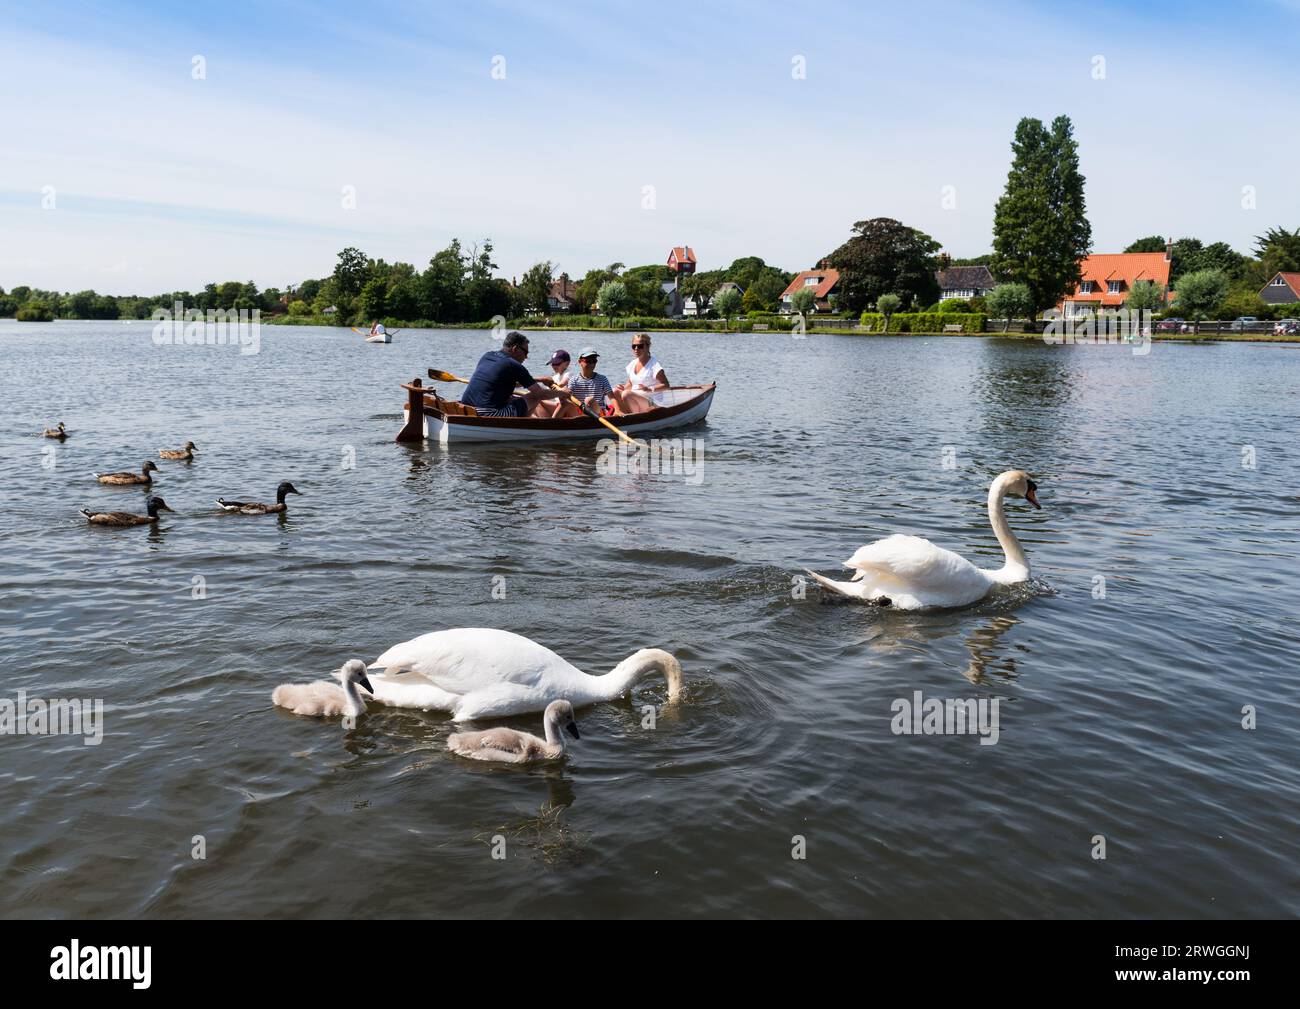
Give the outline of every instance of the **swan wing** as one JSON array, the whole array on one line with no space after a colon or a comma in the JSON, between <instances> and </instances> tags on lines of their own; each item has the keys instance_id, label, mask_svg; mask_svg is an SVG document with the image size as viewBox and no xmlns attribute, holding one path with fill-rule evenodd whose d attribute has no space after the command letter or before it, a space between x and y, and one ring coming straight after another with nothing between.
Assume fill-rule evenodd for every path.
<instances>
[{"instance_id":1,"label":"swan wing","mask_svg":"<svg viewBox=\"0 0 1300 1009\"><path fill-rule=\"evenodd\" d=\"M464 695L504 684L537 687L548 685L554 688L571 682L577 670L555 652L521 635L493 628L456 628L423 635L389 648L369 668L384 668L386 675L413 674L452 694Z\"/></svg>"},{"instance_id":2,"label":"swan wing","mask_svg":"<svg viewBox=\"0 0 1300 1009\"><path fill-rule=\"evenodd\" d=\"M988 574L954 552L940 547L921 537L895 534L862 547L845 562L845 566L856 571L870 588L867 595L879 592L913 597L924 606L953 606L975 601L986 594L992 582Z\"/></svg>"}]
</instances>

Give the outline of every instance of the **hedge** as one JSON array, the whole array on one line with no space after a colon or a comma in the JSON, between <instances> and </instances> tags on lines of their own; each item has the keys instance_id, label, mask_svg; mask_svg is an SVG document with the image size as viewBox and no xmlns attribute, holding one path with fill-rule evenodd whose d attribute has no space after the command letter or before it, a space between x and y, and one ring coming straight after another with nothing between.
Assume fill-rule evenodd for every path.
<instances>
[{"instance_id":1,"label":"hedge","mask_svg":"<svg viewBox=\"0 0 1300 1009\"><path fill-rule=\"evenodd\" d=\"M923 312L921 313L896 313L890 317L889 333L927 333L942 334L946 325L960 325L962 333L984 333L987 316L982 313L945 313ZM878 313L864 312L859 320L863 326L869 325L873 333L884 333L884 316Z\"/></svg>"}]
</instances>

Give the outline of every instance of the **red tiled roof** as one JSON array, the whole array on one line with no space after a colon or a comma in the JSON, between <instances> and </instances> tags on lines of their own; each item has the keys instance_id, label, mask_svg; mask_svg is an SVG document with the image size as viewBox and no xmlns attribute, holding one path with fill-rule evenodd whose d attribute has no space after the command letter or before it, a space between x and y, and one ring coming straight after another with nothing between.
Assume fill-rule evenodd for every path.
<instances>
[{"instance_id":1,"label":"red tiled roof","mask_svg":"<svg viewBox=\"0 0 1300 1009\"><path fill-rule=\"evenodd\" d=\"M1272 281L1277 277L1281 277L1290 289L1300 298L1300 272L1278 272L1274 277L1270 278L1264 289L1272 285Z\"/></svg>"},{"instance_id":2,"label":"red tiled roof","mask_svg":"<svg viewBox=\"0 0 1300 1009\"><path fill-rule=\"evenodd\" d=\"M1095 254L1085 258L1081 264L1081 282L1092 281L1094 290L1086 295L1078 288L1064 300L1091 303L1109 307L1118 307L1127 299L1135 282L1155 282L1162 291L1168 288L1171 264L1163 252L1145 253ZM1109 293L1108 282L1116 280L1121 281L1121 291L1116 294Z\"/></svg>"},{"instance_id":3,"label":"red tiled roof","mask_svg":"<svg viewBox=\"0 0 1300 1009\"><path fill-rule=\"evenodd\" d=\"M675 262L685 262L696 263L696 255L690 247L684 246L682 247L673 247L670 253L669 262L670 265Z\"/></svg>"},{"instance_id":4,"label":"red tiled roof","mask_svg":"<svg viewBox=\"0 0 1300 1009\"><path fill-rule=\"evenodd\" d=\"M806 279L810 277L818 277L819 281L816 287L815 298L824 299L838 282L839 278L839 270L831 269L803 271L795 276L795 277L781 295L782 300L792 295L796 291L804 288Z\"/></svg>"}]
</instances>

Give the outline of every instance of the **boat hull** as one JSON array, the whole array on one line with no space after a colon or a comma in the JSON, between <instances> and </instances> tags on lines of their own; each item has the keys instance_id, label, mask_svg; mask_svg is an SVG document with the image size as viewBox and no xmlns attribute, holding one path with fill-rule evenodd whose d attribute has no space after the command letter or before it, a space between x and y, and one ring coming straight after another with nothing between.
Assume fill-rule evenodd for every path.
<instances>
[{"instance_id":1,"label":"boat hull","mask_svg":"<svg viewBox=\"0 0 1300 1009\"><path fill-rule=\"evenodd\" d=\"M464 416L449 412L438 405L444 401L425 399L422 438L445 444L475 442L535 442L565 440L595 440L615 437L607 427L585 416L566 420L545 420L533 418ZM634 437L643 433L687 426L704 420L711 406L716 384L706 386L678 387L672 390L676 402L645 413L608 418L615 426ZM404 421L409 421L409 406L404 406ZM403 428L404 433L412 428L408 422Z\"/></svg>"}]
</instances>

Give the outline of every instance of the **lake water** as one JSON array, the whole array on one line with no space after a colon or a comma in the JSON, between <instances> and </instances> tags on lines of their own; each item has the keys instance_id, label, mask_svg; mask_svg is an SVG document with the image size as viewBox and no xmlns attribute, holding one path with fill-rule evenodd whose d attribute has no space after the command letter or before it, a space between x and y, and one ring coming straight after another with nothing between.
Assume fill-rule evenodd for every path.
<instances>
[{"instance_id":1,"label":"lake water","mask_svg":"<svg viewBox=\"0 0 1300 1009\"><path fill-rule=\"evenodd\" d=\"M1156 345L1146 357L1118 347L1062 347L990 338L655 334L654 348L674 382L719 381L709 422L684 434L703 441L703 476L601 474L595 445L407 447L394 444L405 382L434 366L467 375L491 340L485 331L408 331L381 347L339 329L264 327L257 355L226 347L154 346L149 323L24 323L0 322L4 416L0 462L0 599L7 698L101 697L107 709L100 746L76 736L0 736L0 914L8 916L1293 916L1300 912L1299 469L1300 352L1285 345ZM639 647L663 646L683 661L688 696L643 729L643 706L663 701L662 685L578 713L583 736L562 766L528 769L476 766L446 753L446 716L373 707L353 728L279 712L268 699L278 682L310 680L428 630L487 625L524 633L599 674ZM1034 566L1035 585L964 610L917 615L797 597L803 567L831 573L861 544L895 531L920 533L989 567L1001 563L983 505L991 477L1016 466L1036 477L1043 510L1007 506ZM99 487L90 471L126 469L192 438L200 450L193 464L162 462L156 488L176 511L153 529L90 529L77 509L143 508L140 489ZM893 734L893 703L917 692L932 698L999 700L999 736ZM629 358L628 333L533 333L535 374L552 346L596 345L613 377ZM301 489L286 518L221 515L216 496L270 501L281 479ZM61 448L35 434L62 419L74 434ZM533 715L508 724L539 731Z\"/></svg>"}]
</instances>

